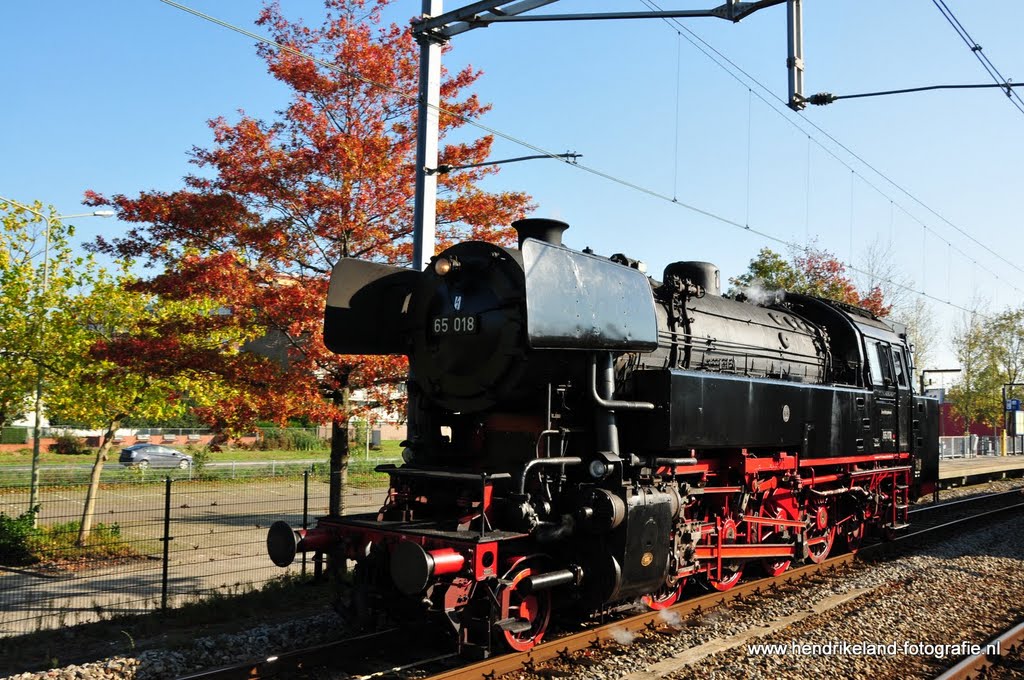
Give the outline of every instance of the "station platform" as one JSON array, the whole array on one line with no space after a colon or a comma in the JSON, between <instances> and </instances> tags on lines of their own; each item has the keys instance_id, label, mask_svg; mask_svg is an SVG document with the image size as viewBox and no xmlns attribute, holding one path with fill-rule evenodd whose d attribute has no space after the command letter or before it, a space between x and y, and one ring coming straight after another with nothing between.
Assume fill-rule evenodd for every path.
<instances>
[{"instance_id":1,"label":"station platform","mask_svg":"<svg viewBox=\"0 0 1024 680\"><path fill-rule=\"evenodd\" d=\"M939 466L939 473L940 485L944 487L963 485L1010 477L1024 477L1024 455L1018 454L1013 454L1006 456L980 456L967 458L945 459L940 459Z\"/></svg>"}]
</instances>

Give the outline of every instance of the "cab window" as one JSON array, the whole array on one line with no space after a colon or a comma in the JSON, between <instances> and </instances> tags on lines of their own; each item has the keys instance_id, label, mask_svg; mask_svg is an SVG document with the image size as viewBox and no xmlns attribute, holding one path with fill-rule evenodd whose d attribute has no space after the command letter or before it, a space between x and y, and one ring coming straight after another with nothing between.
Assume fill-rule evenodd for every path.
<instances>
[{"instance_id":1,"label":"cab window","mask_svg":"<svg viewBox=\"0 0 1024 680\"><path fill-rule=\"evenodd\" d=\"M877 356L882 375L883 381L879 382L876 386L885 386L887 380L889 385L895 385L892 367L890 362L891 350L887 343L876 342Z\"/></svg>"},{"instance_id":2,"label":"cab window","mask_svg":"<svg viewBox=\"0 0 1024 680\"><path fill-rule=\"evenodd\" d=\"M877 348L877 342L868 340L866 356L870 372L872 385L880 387L883 383L883 378Z\"/></svg>"},{"instance_id":3,"label":"cab window","mask_svg":"<svg viewBox=\"0 0 1024 680\"><path fill-rule=\"evenodd\" d=\"M907 373L904 365L902 353L897 349L893 347L893 363L895 370L897 384L901 387L907 387Z\"/></svg>"}]
</instances>

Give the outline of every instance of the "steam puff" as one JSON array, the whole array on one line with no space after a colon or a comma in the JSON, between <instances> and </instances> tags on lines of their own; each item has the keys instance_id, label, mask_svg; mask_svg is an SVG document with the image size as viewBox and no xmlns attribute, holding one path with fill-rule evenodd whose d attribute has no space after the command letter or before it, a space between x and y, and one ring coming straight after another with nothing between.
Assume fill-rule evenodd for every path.
<instances>
[{"instance_id":1,"label":"steam puff","mask_svg":"<svg viewBox=\"0 0 1024 680\"><path fill-rule=\"evenodd\" d=\"M761 280L755 280L748 286L739 289L739 292L745 296L750 303L760 306L767 306L781 303L785 298L785 291L776 289L772 289L766 288Z\"/></svg>"},{"instance_id":2,"label":"steam puff","mask_svg":"<svg viewBox=\"0 0 1024 680\"><path fill-rule=\"evenodd\" d=\"M611 637L620 645L625 646L631 644L635 638L635 634L623 629L612 629L610 632Z\"/></svg>"},{"instance_id":3,"label":"steam puff","mask_svg":"<svg viewBox=\"0 0 1024 680\"><path fill-rule=\"evenodd\" d=\"M681 616L675 612L667 609L659 612L659 617L668 625L677 628L681 627L682 621Z\"/></svg>"}]
</instances>

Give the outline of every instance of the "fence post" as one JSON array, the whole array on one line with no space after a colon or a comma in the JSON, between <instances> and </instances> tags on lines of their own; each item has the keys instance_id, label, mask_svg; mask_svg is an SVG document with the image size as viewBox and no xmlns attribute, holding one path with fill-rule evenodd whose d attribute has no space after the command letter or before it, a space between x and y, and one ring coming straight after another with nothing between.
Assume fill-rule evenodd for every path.
<instances>
[{"instance_id":1,"label":"fence post","mask_svg":"<svg viewBox=\"0 0 1024 680\"><path fill-rule=\"evenodd\" d=\"M307 468L304 472L303 514L302 527L304 531L308 528L308 510L309 476L310 472ZM306 568L307 560L306 553L304 550L302 554L301 573L304 578L306 575Z\"/></svg>"},{"instance_id":2,"label":"fence post","mask_svg":"<svg viewBox=\"0 0 1024 680\"><path fill-rule=\"evenodd\" d=\"M170 476L167 476L165 482L164 534L163 539L162 587L161 604L161 610L166 612L168 600L169 547L170 538L170 522L171 492L172 480Z\"/></svg>"}]
</instances>

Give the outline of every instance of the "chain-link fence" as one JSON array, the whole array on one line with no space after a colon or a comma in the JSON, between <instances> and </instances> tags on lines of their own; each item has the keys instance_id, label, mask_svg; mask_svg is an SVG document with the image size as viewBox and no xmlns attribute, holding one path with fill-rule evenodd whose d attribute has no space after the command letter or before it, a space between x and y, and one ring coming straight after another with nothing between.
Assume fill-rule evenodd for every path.
<instances>
[{"instance_id":1,"label":"chain-link fence","mask_svg":"<svg viewBox=\"0 0 1024 680\"><path fill-rule=\"evenodd\" d=\"M97 498L93 527L84 548L77 545L86 489L69 481L63 486L42 487L34 529L31 515L25 515L30 492L25 476L18 485L9 480L0 489L0 613L0 635L14 635L174 606L214 593L240 593L286 573L299 573L312 568L303 559L286 570L274 567L265 553L266 530L273 521L284 520L296 527L309 526L328 511L329 479L323 464L286 474L266 475L272 461L259 466L234 465L230 474L211 479L189 479L187 470L166 477L149 470L149 477L105 479ZM346 513L373 512L384 502L387 477L370 472L378 460L353 464L345 496ZM22 548L14 549L9 539L23 533Z\"/></svg>"}]
</instances>

